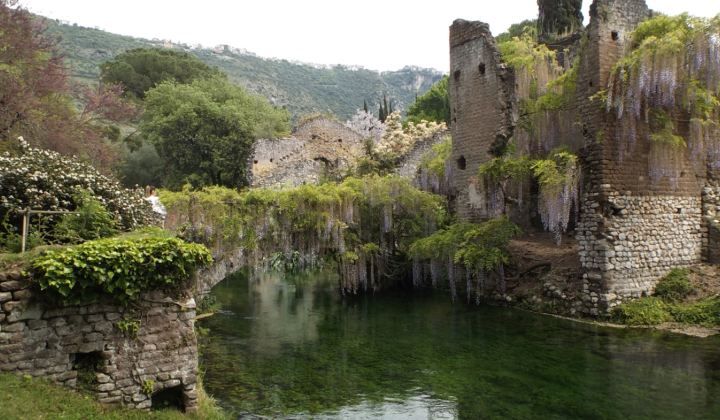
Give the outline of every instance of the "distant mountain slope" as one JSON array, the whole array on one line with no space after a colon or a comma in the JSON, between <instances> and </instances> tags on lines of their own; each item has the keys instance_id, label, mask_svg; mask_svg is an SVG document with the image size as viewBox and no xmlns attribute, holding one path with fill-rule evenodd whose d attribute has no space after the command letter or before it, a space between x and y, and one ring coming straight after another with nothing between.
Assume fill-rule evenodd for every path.
<instances>
[{"instance_id":1,"label":"distant mountain slope","mask_svg":"<svg viewBox=\"0 0 720 420\"><path fill-rule=\"evenodd\" d=\"M321 67L282 60L261 58L242 50L226 46L209 49L200 49L181 44L167 44L163 42L119 35L96 29L65 24L47 18L49 32L60 37L60 46L75 77L96 80L99 73L99 65L125 50L143 47L168 47L184 50L197 56L209 65L217 67L227 73L231 80L246 87L250 90L267 97L277 106L286 106L294 116L317 112L330 112L343 120L349 118L367 100L370 109L377 113L378 101L384 93L395 101L395 108L405 110L414 101L415 97L427 91L432 84L441 78L442 74L436 70L407 67L397 71L381 72L343 66Z\"/></svg>"}]
</instances>

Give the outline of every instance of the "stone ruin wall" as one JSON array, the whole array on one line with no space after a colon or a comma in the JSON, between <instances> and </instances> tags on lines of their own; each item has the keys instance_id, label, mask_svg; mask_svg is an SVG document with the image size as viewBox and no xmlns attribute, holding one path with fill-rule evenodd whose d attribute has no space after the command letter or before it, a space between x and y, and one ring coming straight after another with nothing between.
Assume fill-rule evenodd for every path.
<instances>
[{"instance_id":1,"label":"stone ruin wall","mask_svg":"<svg viewBox=\"0 0 720 420\"><path fill-rule=\"evenodd\" d=\"M127 308L106 304L94 304L62 307L39 301L30 277L19 272L0 273L0 372L11 372L44 378L74 388L78 386L78 371L75 364L83 358L96 361L94 392L99 402L107 404L119 404L131 408L146 409L151 407L152 399L142 391L145 380L154 382L154 392L171 390L176 392L186 412L197 409L197 389L198 359L196 335L194 331L195 303L191 297L179 303L160 291L143 294L136 312L130 313ZM116 324L126 316L140 321L140 327L136 337L129 337L117 328Z\"/></svg>"},{"instance_id":2,"label":"stone ruin wall","mask_svg":"<svg viewBox=\"0 0 720 420\"><path fill-rule=\"evenodd\" d=\"M327 170L348 169L348 164L363 153L363 137L351 129L336 121L325 118L314 118L299 126L290 138L273 140L260 140L256 142L252 162L252 174L251 187L269 187L277 185L297 186L306 183L317 183Z\"/></svg>"},{"instance_id":3,"label":"stone ruin wall","mask_svg":"<svg viewBox=\"0 0 720 420\"><path fill-rule=\"evenodd\" d=\"M585 145L578 150L584 169L584 185L576 231L583 274L583 290L592 301L584 312L595 314L606 310L626 297L638 297L653 291L655 283L673 267L693 265L702 262L704 257L710 261L720 261L720 252L715 251L720 232L707 226L718 225L720 188L706 186L705 162L694 162L687 152L682 162L682 174L675 184L665 180L657 182L650 179L650 144L646 127L639 126L637 140L631 145L614 115L588 98L607 86L612 67L624 54L629 35L640 22L652 14L643 0L596 0L591 7L591 23L586 29L586 40L581 44L575 107ZM486 152L496 136L512 131L512 93L508 99L508 81L512 79L499 61L499 56L486 25L479 22L455 21L450 29L451 61L450 94L453 117L453 161L466 158L466 170L454 170L458 217L465 220L489 217L483 212L485 196L476 177L477 166L491 158ZM478 74L479 63L485 63L484 77ZM568 139L565 143L576 144L576 139Z\"/></svg>"},{"instance_id":4,"label":"stone ruin wall","mask_svg":"<svg viewBox=\"0 0 720 420\"><path fill-rule=\"evenodd\" d=\"M578 81L578 101L586 146L583 164L586 176L585 189L581 204L580 220L576 229L585 284L600 295L599 309L605 310L627 297L638 297L652 292L657 281L674 267L693 265L702 262L707 239L702 216L702 192L706 177L704 162L695 165L687 150L680 161L680 176L675 183L667 179L654 180L649 176L653 165L647 124L638 124L636 139L632 138L613 112L606 112L588 98L607 85L612 67L623 55L630 41L629 35L641 21L652 15L643 0L596 0L591 9L591 22L587 30L589 38L580 65Z\"/></svg>"},{"instance_id":5,"label":"stone ruin wall","mask_svg":"<svg viewBox=\"0 0 720 420\"><path fill-rule=\"evenodd\" d=\"M486 198L483 185L477 174L478 166L492 158L488 151L497 138L510 138L512 130L514 79L511 71L502 62L494 40L486 23L455 20L450 29L450 75L448 88L451 106L451 128L453 140L451 159L453 166L453 188L456 193L457 216L462 220L480 220L488 217Z\"/></svg>"}]
</instances>

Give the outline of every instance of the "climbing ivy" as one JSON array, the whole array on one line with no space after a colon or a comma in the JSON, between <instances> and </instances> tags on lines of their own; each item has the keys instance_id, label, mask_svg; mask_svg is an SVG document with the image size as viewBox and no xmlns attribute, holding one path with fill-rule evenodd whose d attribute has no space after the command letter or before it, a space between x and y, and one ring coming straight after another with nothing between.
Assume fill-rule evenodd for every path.
<instances>
[{"instance_id":1,"label":"climbing ivy","mask_svg":"<svg viewBox=\"0 0 720 420\"><path fill-rule=\"evenodd\" d=\"M209 264L212 258L208 250L202 245L185 243L181 239L170 237L139 236L135 237L122 237L89 241L79 245L61 249L48 251L34 261L32 267L36 274L40 288L52 298L69 304L92 302L104 297L120 304L127 304L137 299L141 292L160 288L175 288L182 285L191 275L195 267Z\"/></svg>"}]
</instances>

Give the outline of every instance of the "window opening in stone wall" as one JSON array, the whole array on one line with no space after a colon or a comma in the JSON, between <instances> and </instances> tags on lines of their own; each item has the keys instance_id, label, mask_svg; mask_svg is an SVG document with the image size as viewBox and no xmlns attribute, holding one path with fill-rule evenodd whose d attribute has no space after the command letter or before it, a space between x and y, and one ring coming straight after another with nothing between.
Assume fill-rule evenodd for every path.
<instances>
[{"instance_id":1,"label":"window opening in stone wall","mask_svg":"<svg viewBox=\"0 0 720 420\"><path fill-rule=\"evenodd\" d=\"M466 169L466 161L465 157L461 155L457 160L457 165L459 169L464 170Z\"/></svg>"},{"instance_id":2,"label":"window opening in stone wall","mask_svg":"<svg viewBox=\"0 0 720 420\"><path fill-rule=\"evenodd\" d=\"M455 81L459 81L461 72L460 70L456 70L454 73L454 79Z\"/></svg>"},{"instance_id":3,"label":"window opening in stone wall","mask_svg":"<svg viewBox=\"0 0 720 420\"><path fill-rule=\"evenodd\" d=\"M342 143L342 139L337 139L338 144L339 143Z\"/></svg>"},{"instance_id":4,"label":"window opening in stone wall","mask_svg":"<svg viewBox=\"0 0 720 420\"><path fill-rule=\"evenodd\" d=\"M611 33L611 37L613 41L617 41L619 37L619 35L618 31L612 31Z\"/></svg>"},{"instance_id":5,"label":"window opening in stone wall","mask_svg":"<svg viewBox=\"0 0 720 420\"><path fill-rule=\"evenodd\" d=\"M478 67L479 72L481 75L485 75L486 71L486 67L485 63L480 63Z\"/></svg>"},{"instance_id":6,"label":"window opening in stone wall","mask_svg":"<svg viewBox=\"0 0 720 420\"><path fill-rule=\"evenodd\" d=\"M185 407L183 395L183 388L181 384L177 386L163 389L152 394L151 399L152 409L162 409L173 408L185 412Z\"/></svg>"},{"instance_id":7,"label":"window opening in stone wall","mask_svg":"<svg viewBox=\"0 0 720 420\"><path fill-rule=\"evenodd\" d=\"M254 164L258 164L258 160L254 160L253 162Z\"/></svg>"},{"instance_id":8,"label":"window opening in stone wall","mask_svg":"<svg viewBox=\"0 0 720 420\"><path fill-rule=\"evenodd\" d=\"M270 158L269 161L271 164L273 162L273 158Z\"/></svg>"},{"instance_id":9,"label":"window opening in stone wall","mask_svg":"<svg viewBox=\"0 0 720 420\"><path fill-rule=\"evenodd\" d=\"M677 208L677 214L681 214L683 213L683 209L681 208Z\"/></svg>"},{"instance_id":10,"label":"window opening in stone wall","mask_svg":"<svg viewBox=\"0 0 720 420\"><path fill-rule=\"evenodd\" d=\"M75 353L70 355L70 359L73 367L73 370L77 372L77 388L86 391L95 391L97 386L97 373L101 370L104 365L104 361L100 351L94 351L96 352L82 353Z\"/></svg>"}]
</instances>

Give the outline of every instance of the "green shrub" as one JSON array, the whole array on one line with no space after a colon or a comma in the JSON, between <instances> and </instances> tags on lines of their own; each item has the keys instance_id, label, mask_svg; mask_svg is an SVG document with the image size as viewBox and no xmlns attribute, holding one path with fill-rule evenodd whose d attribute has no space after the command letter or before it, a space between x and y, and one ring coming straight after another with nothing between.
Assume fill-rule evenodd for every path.
<instances>
[{"instance_id":1,"label":"green shrub","mask_svg":"<svg viewBox=\"0 0 720 420\"><path fill-rule=\"evenodd\" d=\"M688 324L705 325L716 325L720 324L720 298L714 297L693 303L669 305L669 309L670 313L676 322Z\"/></svg>"},{"instance_id":2,"label":"green shrub","mask_svg":"<svg viewBox=\"0 0 720 420\"><path fill-rule=\"evenodd\" d=\"M104 239L86 242L80 245L57 250L52 250L37 258L33 263L40 287L51 297L67 303L76 303L93 301L101 297L108 297L121 304L126 304L138 298L141 292L153 289L179 287L187 280L196 266L209 264L212 259L210 253L204 246L197 244L188 244L177 238L157 237L142 237L137 237Z\"/></svg>"},{"instance_id":3,"label":"green shrub","mask_svg":"<svg viewBox=\"0 0 720 420\"><path fill-rule=\"evenodd\" d=\"M688 278L689 271L686 269L675 268L657 283L655 290L655 295L667 302L676 302L684 299L694 290Z\"/></svg>"},{"instance_id":4,"label":"green shrub","mask_svg":"<svg viewBox=\"0 0 720 420\"><path fill-rule=\"evenodd\" d=\"M76 243L111 236L117 232L117 223L100 200L93 197L88 191L83 190L74 198L75 202L79 203L79 207L75 210L76 213L64 214L54 229L55 238L65 243Z\"/></svg>"},{"instance_id":5,"label":"green shrub","mask_svg":"<svg viewBox=\"0 0 720 420\"><path fill-rule=\"evenodd\" d=\"M624 303L614 308L611 315L615 321L629 325L657 325L666 322L671 321L672 317L668 310L668 305L660 299L655 297L646 297Z\"/></svg>"}]
</instances>

